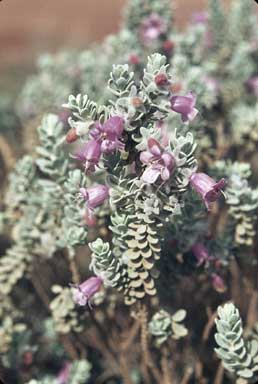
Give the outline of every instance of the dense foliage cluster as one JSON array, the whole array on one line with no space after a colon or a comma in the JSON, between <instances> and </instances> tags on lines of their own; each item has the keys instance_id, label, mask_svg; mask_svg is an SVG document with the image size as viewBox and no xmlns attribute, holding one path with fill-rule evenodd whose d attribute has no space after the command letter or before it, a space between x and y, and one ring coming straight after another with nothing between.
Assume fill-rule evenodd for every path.
<instances>
[{"instance_id":1,"label":"dense foliage cluster","mask_svg":"<svg viewBox=\"0 0 258 384\"><path fill-rule=\"evenodd\" d=\"M16 164L9 177L0 214L0 228L3 251L0 258L0 371L7 382L32 384L139 383L207 383L258 382L257 289L257 257L256 253L258 192L257 146L258 138L257 108L258 86L258 36L252 3L235 0L229 11L225 11L220 0L211 0L208 12L194 14L190 26L183 32L176 31L169 0L130 0L125 11L124 23L118 35L108 37L102 44L82 52L68 52L42 56L39 60L37 73L29 78L19 97L17 111L24 126L23 137L27 152ZM245 330L238 310L233 303L222 304L229 300L235 302L246 315Z\"/></svg>"}]
</instances>

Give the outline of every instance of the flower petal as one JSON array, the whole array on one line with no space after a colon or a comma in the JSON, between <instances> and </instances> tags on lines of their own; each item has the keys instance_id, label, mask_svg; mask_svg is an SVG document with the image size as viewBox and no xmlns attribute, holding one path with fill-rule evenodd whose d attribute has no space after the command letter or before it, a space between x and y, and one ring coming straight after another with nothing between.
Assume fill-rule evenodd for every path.
<instances>
[{"instance_id":1,"label":"flower petal","mask_svg":"<svg viewBox=\"0 0 258 384\"><path fill-rule=\"evenodd\" d=\"M153 154L151 152L147 151L144 151L140 153L140 161L144 164L149 164L154 158Z\"/></svg>"},{"instance_id":2,"label":"flower petal","mask_svg":"<svg viewBox=\"0 0 258 384\"><path fill-rule=\"evenodd\" d=\"M160 175L160 170L155 169L155 168L151 166L147 168L146 169L142 175L141 178L141 180L148 184L153 184L157 180Z\"/></svg>"}]
</instances>

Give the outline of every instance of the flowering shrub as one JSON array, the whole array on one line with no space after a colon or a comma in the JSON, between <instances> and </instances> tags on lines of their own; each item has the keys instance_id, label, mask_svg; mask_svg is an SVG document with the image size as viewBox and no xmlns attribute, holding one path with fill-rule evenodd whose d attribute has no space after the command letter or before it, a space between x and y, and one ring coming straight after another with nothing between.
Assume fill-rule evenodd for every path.
<instances>
[{"instance_id":1,"label":"flowering shrub","mask_svg":"<svg viewBox=\"0 0 258 384\"><path fill-rule=\"evenodd\" d=\"M254 330L257 308L256 282L252 277L256 264L255 244L258 189L253 186L257 180L256 157L256 80L257 39L251 7L237 0L227 15L218 0L211 1L209 14L195 14L187 32L178 32L172 27L168 0L131 0L127 8L123 27L117 36L109 37L101 46L85 52L48 56L41 59L39 73L28 81L20 97L19 112L25 122L47 110L38 129L37 145L17 163L9 178L0 218L2 236L7 242L5 253L0 257L0 274L1 362L5 376L18 383L177 383L234 382L235 378L253 383L257 378L257 337ZM232 299L247 313L248 336L244 337L239 312L232 303L218 308L216 353L223 363L223 367L213 352L213 328L217 305Z\"/></svg>"}]
</instances>

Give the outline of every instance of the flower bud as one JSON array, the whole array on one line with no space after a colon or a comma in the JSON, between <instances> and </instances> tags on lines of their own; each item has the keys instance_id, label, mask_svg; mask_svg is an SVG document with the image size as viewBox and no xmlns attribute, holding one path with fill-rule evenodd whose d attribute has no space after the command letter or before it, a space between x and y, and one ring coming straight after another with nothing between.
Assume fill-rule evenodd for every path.
<instances>
[{"instance_id":1,"label":"flower bud","mask_svg":"<svg viewBox=\"0 0 258 384\"><path fill-rule=\"evenodd\" d=\"M161 73L157 75L156 75L154 79L155 82L157 86L161 87L164 86L168 85L169 83L168 79L165 73Z\"/></svg>"},{"instance_id":2,"label":"flower bud","mask_svg":"<svg viewBox=\"0 0 258 384\"><path fill-rule=\"evenodd\" d=\"M74 128L70 128L66 135L66 142L70 144L71 143L75 142L78 138L79 137L76 132L76 129Z\"/></svg>"},{"instance_id":3,"label":"flower bud","mask_svg":"<svg viewBox=\"0 0 258 384\"><path fill-rule=\"evenodd\" d=\"M139 97L133 97L131 100L132 105L136 108L140 108L143 104L143 100Z\"/></svg>"},{"instance_id":4,"label":"flower bud","mask_svg":"<svg viewBox=\"0 0 258 384\"><path fill-rule=\"evenodd\" d=\"M137 65L140 64L140 59L138 55L134 53L132 53L131 55L130 53L129 59L129 63L133 65Z\"/></svg>"}]
</instances>

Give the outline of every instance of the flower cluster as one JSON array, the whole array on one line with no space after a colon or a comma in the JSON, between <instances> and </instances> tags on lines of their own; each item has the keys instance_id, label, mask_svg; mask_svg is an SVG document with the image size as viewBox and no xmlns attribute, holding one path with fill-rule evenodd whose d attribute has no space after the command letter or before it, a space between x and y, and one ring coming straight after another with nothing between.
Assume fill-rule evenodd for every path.
<instances>
[{"instance_id":1,"label":"flower cluster","mask_svg":"<svg viewBox=\"0 0 258 384\"><path fill-rule=\"evenodd\" d=\"M152 184L156 182L159 177L163 182L168 181L171 176L171 174L175 165L175 160L172 153L162 148L160 144L154 139L150 138L147 144L147 150L140 153L140 159L143 164L147 166L142 175L141 178L144 182L148 184Z\"/></svg>"},{"instance_id":2,"label":"flower cluster","mask_svg":"<svg viewBox=\"0 0 258 384\"><path fill-rule=\"evenodd\" d=\"M145 45L150 45L152 42L157 40L160 36L166 32L167 28L166 24L163 18L159 15L156 13L152 13L147 17L143 19L139 28L139 34L140 38Z\"/></svg>"},{"instance_id":3,"label":"flower cluster","mask_svg":"<svg viewBox=\"0 0 258 384\"><path fill-rule=\"evenodd\" d=\"M148 69L145 73L143 82L139 83L133 81L133 74L128 73L128 67L116 66L111 74L112 90L118 101L112 101L112 117L106 118L102 124L99 120L92 122L87 132L80 138L88 140L74 157L82 162L86 175L95 172L102 155L107 164L112 161L113 169L126 169L134 175L132 180L125 174L125 191L111 177L108 188L105 184L97 184L87 188L79 187L78 197L86 203L87 224L96 225L95 208L101 206L108 196L113 210L129 216L128 229L123 236L128 239L122 244L120 239L114 240L119 234L113 226L113 242L120 244L115 248L119 259L113 261L109 251L95 250L97 257L93 255L91 266L97 277L92 277L76 287L73 300L80 305L86 305L102 284L116 286L124 292L125 302L130 304L142 298L147 294L152 295L156 293L153 279L149 274L154 265L150 258L159 259L160 248L156 228L151 229L151 224L164 226L169 216L168 211L174 211L173 202L180 198L180 190L179 175L183 175L185 185L190 191L190 185L199 195L209 212L212 204L219 198L225 183L225 178L217 182L206 174L196 172L196 166L190 166L192 161L186 159L183 136L174 142L170 133L167 119L174 114L181 116L182 123L192 122L199 111L195 108L196 98L192 91L183 96L176 95L170 90L171 76L162 66L166 59L159 55L153 55L149 60ZM156 119L156 111L151 115L152 104L157 96L166 107L166 114ZM133 89L134 99L141 100L141 112L136 107L132 113L125 102L130 104ZM72 110L75 127L77 114L74 100L80 101L80 96L69 98L74 102L64 105ZM201 255L197 256L200 262L211 260L205 252L198 250L198 246L193 246L193 250ZM136 131L146 132L146 137L137 137ZM214 287L220 276L212 275L212 280ZM86 126L87 116L77 122ZM156 94L149 91L156 86ZM152 130L147 128L152 120ZM119 98L120 93L129 97ZM145 120L147 127L140 127ZM152 209L147 208L149 204L154 204ZM108 168L108 172L112 175L112 169ZM126 183L132 183L131 187L127 187ZM133 239L139 237L139 243ZM140 113L140 119L136 116Z\"/></svg>"},{"instance_id":4,"label":"flower cluster","mask_svg":"<svg viewBox=\"0 0 258 384\"><path fill-rule=\"evenodd\" d=\"M124 150L124 145L121 139L122 134L124 129L124 122L122 118L118 116L113 116L106 121L103 125L99 122L96 122L93 126L89 132L90 140L86 142L78 152L74 156L78 161L82 162L86 172L94 172L99 163L102 154L109 154L117 150ZM70 131L67 136L70 137ZM68 139L68 142L72 141Z\"/></svg>"}]
</instances>

